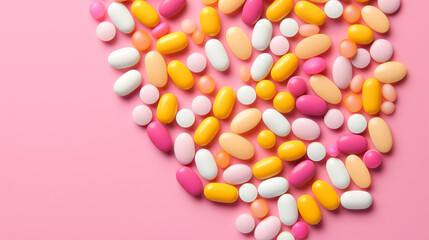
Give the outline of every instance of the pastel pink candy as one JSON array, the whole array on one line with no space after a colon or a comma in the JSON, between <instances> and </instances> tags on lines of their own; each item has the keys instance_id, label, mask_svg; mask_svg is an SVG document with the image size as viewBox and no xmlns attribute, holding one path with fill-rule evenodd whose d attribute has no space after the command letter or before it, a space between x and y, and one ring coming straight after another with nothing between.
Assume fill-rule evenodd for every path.
<instances>
[{"instance_id":1,"label":"pastel pink candy","mask_svg":"<svg viewBox=\"0 0 429 240\"><path fill-rule=\"evenodd\" d=\"M256 23L259 19L261 15L263 8L263 1L261 0L247 0L244 5L242 11L242 19L245 24L252 25Z\"/></svg>"},{"instance_id":2,"label":"pastel pink candy","mask_svg":"<svg viewBox=\"0 0 429 240\"><path fill-rule=\"evenodd\" d=\"M181 10L182 10L185 5L186 1L187 0L163 0L159 6L159 14L163 16L164 17L171 17L175 15Z\"/></svg>"},{"instance_id":3,"label":"pastel pink candy","mask_svg":"<svg viewBox=\"0 0 429 240\"><path fill-rule=\"evenodd\" d=\"M326 69L327 65L325 59L320 57L313 57L315 58L311 58L304 62L303 66L303 70L308 74L311 75L315 74L320 73Z\"/></svg>"},{"instance_id":4,"label":"pastel pink candy","mask_svg":"<svg viewBox=\"0 0 429 240\"><path fill-rule=\"evenodd\" d=\"M160 150L164 152L168 152L172 147L172 141L169 133L163 124L159 122L153 122L148 125L147 129L147 133L149 138L154 145Z\"/></svg>"},{"instance_id":5,"label":"pastel pink candy","mask_svg":"<svg viewBox=\"0 0 429 240\"><path fill-rule=\"evenodd\" d=\"M393 47L391 43L387 40L383 39L379 39L375 41L374 42L370 48L370 54L372 58L373 59L378 62L385 62L390 60L393 54Z\"/></svg>"},{"instance_id":6,"label":"pastel pink candy","mask_svg":"<svg viewBox=\"0 0 429 240\"><path fill-rule=\"evenodd\" d=\"M337 146L339 150L340 151L349 154L355 154L363 152L367 149L367 141L364 136L353 134L346 134L341 136L340 136L337 141Z\"/></svg>"},{"instance_id":7,"label":"pastel pink candy","mask_svg":"<svg viewBox=\"0 0 429 240\"><path fill-rule=\"evenodd\" d=\"M279 218L275 216L269 216L260 222L257 226L254 233L254 236L256 240L261 240L274 239L274 238L279 232L281 228L281 222Z\"/></svg>"},{"instance_id":8,"label":"pastel pink candy","mask_svg":"<svg viewBox=\"0 0 429 240\"><path fill-rule=\"evenodd\" d=\"M185 190L190 194L195 196L199 195L202 191L202 183L200 179L196 173L190 168L186 166L183 166L177 170L176 174L176 178L179 183L183 188Z\"/></svg>"},{"instance_id":9,"label":"pastel pink candy","mask_svg":"<svg viewBox=\"0 0 429 240\"><path fill-rule=\"evenodd\" d=\"M305 238L308 234L308 229L307 225L303 222L299 221L293 225L291 230L294 237L300 239L301 239Z\"/></svg>"},{"instance_id":10,"label":"pastel pink candy","mask_svg":"<svg viewBox=\"0 0 429 240\"><path fill-rule=\"evenodd\" d=\"M321 116L325 114L327 112L328 108L326 102L321 98L317 96L313 95L303 95L299 97L298 97L296 101L296 106L297 110L303 114L311 116Z\"/></svg>"},{"instance_id":11,"label":"pastel pink candy","mask_svg":"<svg viewBox=\"0 0 429 240\"><path fill-rule=\"evenodd\" d=\"M382 155L377 150L373 149L371 149L366 152L363 157L363 160L365 164L368 168L377 168L382 162Z\"/></svg>"},{"instance_id":12,"label":"pastel pink candy","mask_svg":"<svg viewBox=\"0 0 429 240\"><path fill-rule=\"evenodd\" d=\"M169 24L167 22L163 22L159 24L154 28L152 29L151 33L153 37L158 38L159 38L165 35L169 32Z\"/></svg>"},{"instance_id":13,"label":"pastel pink candy","mask_svg":"<svg viewBox=\"0 0 429 240\"><path fill-rule=\"evenodd\" d=\"M335 157L336 157L340 154L339 153L337 146L330 146L332 147L328 147L327 152L330 156Z\"/></svg>"},{"instance_id":14,"label":"pastel pink candy","mask_svg":"<svg viewBox=\"0 0 429 240\"><path fill-rule=\"evenodd\" d=\"M247 214L242 214L238 216L236 220L236 227L239 232L245 234L249 233L254 230L255 225L255 221L253 217L251 215Z\"/></svg>"},{"instance_id":15,"label":"pastel pink candy","mask_svg":"<svg viewBox=\"0 0 429 240\"><path fill-rule=\"evenodd\" d=\"M90 15L95 19L101 19L105 14L105 7L102 3L98 1L95 1L91 3L90 8Z\"/></svg>"},{"instance_id":16,"label":"pastel pink candy","mask_svg":"<svg viewBox=\"0 0 429 240\"><path fill-rule=\"evenodd\" d=\"M333 80L337 86L341 89L344 89L348 87L352 79L353 75L353 68L351 63L350 60L342 56L340 56L335 59L332 69Z\"/></svg>"},{"instance_id":17,"label":"pastel pink candy","mask_svg":"<svg viewBox=\"0 0 429 240\"><path fill-rule=\"evenodd\" d=\"M303 95L306 91L307 90L307 86L304 79L298 76L295 76L290 79L287 84L287 87L290 93L295 96L299 96Z\"/></svg>"},{"instance_id":18,"label":"pastel pink candy","mask_svg":"<svg viewBox=\"0 0 429 240\"><path fill-rule=\"evenodd\" d=\"M296 186L300 186L308 182L315 175L316 171L316 167L313 161L309 160L304 160L294 167L289 175L289 176L288 180L291 185Z\"/></svg>"},{"instance_id":19,"label":"pastel pink candy","mask_svg":"<svg viewBox=\"0 0 429 240\"><path fill-rule=\"evenodd\" d=\"M292 124L292 131L294 135L301 139L306 140L308 141L317 139L320 135L320 128L318 124L314 121L310 119L306 118L298 118L297 120L296 118Z\"/></svg>"},{"instance_id":20,"label":"pastel pink candy","mask_svg":"<svg viewBox=\"0 0 429 240\"><path fill-rule=\"evenodd\" d=\"M237 185L242 184L248 181L252 178L252 171L250 167L244 164L234 164L227 168L223 173L223 178L225 182L230 184Z\"/></svg>"}]
</instances>

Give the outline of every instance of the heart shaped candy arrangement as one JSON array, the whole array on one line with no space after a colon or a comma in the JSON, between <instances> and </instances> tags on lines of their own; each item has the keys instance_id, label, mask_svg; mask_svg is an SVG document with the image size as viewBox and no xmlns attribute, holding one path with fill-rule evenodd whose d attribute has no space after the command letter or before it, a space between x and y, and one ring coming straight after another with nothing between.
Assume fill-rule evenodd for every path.
<instances>
[{"instance_id":1,"label":"heart shaped candy arrangement","mask_svg":"<svg viewBox=\"0 0 429 240\"><path fill-rule=\"evenodd\" d=\"M386 38L390 27L387 15L395 13L400 8L400 0L359 0L352 1L324 0L301 1L283 0L266 1L260 0L208 0L118 1L109 3L107 14L110 20L99 23L95 32L101 41L109 42L115 38L117 30L130 38L129 46L112 51L108 58L110 66L124 72L114 83L114 92L120 96L130 95L140 88L140 99L144 104L136 106L132 114L134 121L143 127L155 147L167 153L173 152L180 166L176 173L177 181L187 193L197 196L203 194L207 200L227 205L239 201L250 203L250 212L239 215L236 220L237 230L245 234L254 231L255 239L274 239L287 240L307 237L309 225L316 225L321 221L323 208L329 211L342 207L349 210L370 209L373 199L368 189L371 185L371 169L377 168L382 162L382 155L391 151L393 141L389 126L382 117L392 114L395 108L396 91L393 85L406 77L407 69L401 62L392 61L393 46ZM90 7L90 15L98 20L105 18L105 5L95 0ZM192 3L192 9L198 9L199 15L193 16L189 9ZM137 65L144 54L144 67ZM156 117L152 115L152 108L156 110ZM199 28L194 19L199 19Z\"/></svg>"}]
</instances>

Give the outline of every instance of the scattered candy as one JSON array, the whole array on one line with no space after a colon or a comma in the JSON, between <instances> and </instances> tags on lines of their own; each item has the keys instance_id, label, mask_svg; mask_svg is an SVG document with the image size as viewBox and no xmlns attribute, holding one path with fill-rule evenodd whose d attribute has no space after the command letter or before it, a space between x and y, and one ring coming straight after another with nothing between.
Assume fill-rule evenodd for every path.
<instances>
[{"instance_id":1,"label":"scattered candy","mask_svg":"<svg viewBox=\"0 0 429 240\"><path fill-rule=\"evenodd\" d=\"M90 15L95 19L100 19L104 17L105 13L105 9L104 4L98 1L95 1L91 3L90 8Z\"/></svg>"},{"instance_id":2,"label":"scattered candy","mask_svg":"<svg viewBox=\"0 0 429 240\"><path fill-rule=\"evenodd\" d=\"M241 233L246 234L252 232L255 227L255 221L251 215L247 214L242 214L238 216L235 223L236 225L237 230Z\"/></svg>"},{"instance_id":3,"label":"scattered candy","mask_svg":"<svg viewBox=\"0 0 429 240\"><path fill-rule=\"evenodd\" d=\"M187 109L182 109L176 113L176 121L179 126L183 128L188 128L192 126L194 124L195 120L195 116L193 112L191 110Z\"/></svg>"},{"instance_id":4,"label":"scattered candy","mask_svg":"<svg viewBox=\"0 0 429 240\"><path fill-rule=\"evenodd\" d=\"M207 115L211 110L212 105L210 99L205 96L203 96L201 95L194 98L192 102L192 111L196 114L202 116Z\"/></svg>"},{"instance_id":5,"label":"scattered candy","mask_svg":"<svg viewBox=\"0 0 429 240\"><path fill-rule=\"evenodd\" d=\"M253 201L250 206L250 209L253 215L254 216L258 218L263 218L268 214L269 208L266 202L267 201L265 201L261 199L256 199L258 200Z\"/></svg>"},{"instance_id":6,"label":"scattered candy","mask_svg":"<svg viewBox=\"0 0 429 240\"><path fill-rule=\"evenodd\" d=\"M256 99L256 92L252 87L248 86L241 86L237 92L237 98L240 103L244 105L249 105L253 103Z\"/></svg>"},{"instance_id":7,"label":"scattered candy","mask_svg":"<svg viewBox=\"0 0 429 240\"><path fill-rule=\"evenodd\" d=\"M152 112L149 107L148 107L145 105L140 105L136 107L135 107L132 113L132 117L135 123L142 126L145 126L151 122L152 118Z\"/></svg>"},{"instance_id":8,"label":"scattered candy","mask_svg":"<svg viewBox=\"0 0 429 240\"><path fill-rule=\"evenodd\" d=\"M193 53L187 57L187 66L189 70L195 73L199 73L205 70L207 62L206 63L206 58L200 53Z\"/></svg>"},{"instance_id":9,"label":"scattered candy","mask_svg":"<svg viewBox=\"0 0 429 240\"><path fill-rule=\"evenodd\" d=\"M114 25L112 23L108 22L100 22L96 29L96 34L99 39L107 42L112 40L116 35L116 29Z\"/></svg>"},{"instance_id":10,"label":"scattered candy","mask_svg":"<svg viewBox=\"0 0 429 240\"><path fill-rule=\"evenodd\" d=\"M252 202L256 199L258 194L257 189L253 184L249 183L246 183L242 185L239 190L239 195L241 200L248 203Z\"/></svg>"},{"instance_id":11,"label":"scattered candy","mask_svg":"<svg viewBox=\"0 0 429 240\"><path fill-rule=\"evenodd\" d=\"M210 94L214 91L216 86L213 78L207 75L205 75L198 79L198 81L197 86L200 91L205 94Z\"/></svg>"}]
</instances>

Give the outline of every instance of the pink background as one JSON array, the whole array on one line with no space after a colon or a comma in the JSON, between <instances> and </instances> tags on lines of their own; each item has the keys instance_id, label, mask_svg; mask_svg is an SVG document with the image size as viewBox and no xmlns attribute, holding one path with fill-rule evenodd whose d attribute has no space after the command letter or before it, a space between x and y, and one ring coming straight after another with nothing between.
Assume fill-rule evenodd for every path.
<instances>
[{"instance_id":1,"label":"pink background","mask_svg":"<svg viewBox=\"0 0 429 240\"><path fill-rule=\"evenodd\" d=\"M201 198L194 198L184 192L175 180L175 172L180 165L171 154L164 154L155 149L146 136L145 129L134 124L131 118L132 109L140 103L138 93L126 98L119 97L112 92L113 81L123 72L112 69L107 63L107 57L112 50L131 45L127 35L119 34L114 43L104 44L95 37L96 21L89 16L88 9L90 1L3 1L0 8L0 23L2 34L0 41L0 240L102 239L106 240L165 239L252 239L252 235L243 235L237 232L234 225L236 216L244 212L250 212L247 204L241 203L228 206L213 203ZM409 71L407 79L395 86L399 95L395 114L386 118L393 132L395 143L392 153L386 156L381 168L372 172L373 184L370 190L375 200L373 207L369 211L353 212L342 209L332 212L322 209L323 219L319 227L311 227L309 239L429 239L426 227L429 213L427 178L429 163L426 152L428 148L428 99L427 61L429 37L422 19L429 5L426 0L405 1L398 14L389 16L392 28L387 37L394 44L394 59L405 63ZM225 84L236 89L243 84L238 77L238 67L241 63L228 51L233 64L227 73L218 73L211 68L203 73L212 75L217 80L217 89ZM322 31L333 35L333 46L328 57L330 63L337 55L336 44L346 36L346 23L329 20ZM184 12L171 23L172 29L177 30L182 19L190 17L198 22L198 12L204 5L198 0L189 0ZM221 40L228 26L237 25L243 27L250 37L250 28L242 24L239 13L232 16L222 16ZM180 97L180 107L190 108L190 97L170 82L163 92L172 91ZM203 47L190 43L188 51L166 59L178 58L182 60L193 51L203 52ZM337 133L322 128L322 142L332 144ZM262 150L257 146L256 160L276 153ZM317 178L326 179L323 160L318 170ZM310 186L299 189L290 189L292 194L311 192ZM173 138L182 130L174 123L170 128ZM276 201L268 201L271 207L270 214L277 215ZM272 105L259 100L258 107L264 109ZM293 164L286 164L283 175L287 176ZM249 67L256 55L256 50L246 63ZM301 38L291 39L292 50ZM247 135L254 142L257 131ZM211 148L215 153L220 147L214 143ZM285 84L277 84L278 89L285 90ZM224 121L223 131L228 131L228 125ZM138 67L144 73L144 63ZM156 6L159 1L149 0ZM200 92L194 88L193 95ZM370 68L377 66L373 61ZM278 35L278 25L274 25ZM234 109L237 113L241 106Z\"/></svg>"}]
</instances>

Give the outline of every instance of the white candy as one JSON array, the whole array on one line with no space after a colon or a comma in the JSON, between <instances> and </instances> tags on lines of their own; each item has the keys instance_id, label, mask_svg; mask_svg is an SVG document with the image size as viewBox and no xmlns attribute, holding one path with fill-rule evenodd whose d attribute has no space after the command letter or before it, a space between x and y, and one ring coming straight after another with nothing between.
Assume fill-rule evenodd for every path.
<instances>
[{"instance_id":1,"label":"white candy","mask_svg":"<svg viewBox=\"0 0 429 240\"><path fill-rule=\"evenodd\" d=\"M210 100L208 97L201 95L196 97L195 97L192 102L192 111L196 114L202 116L203 116L209 113L211 110L212 105Z\"/></svg>"},{"instance_id":2,"label":"white candy","mask_svg":"<svg viewBox=\"0 0 429 240\"><path fill-rule=\"evenodd\" d=\"M295 240L295 238L290 232L284 231L282 232L277 236L277 240Z\"/></svg>"},{"instance_id":3,"label":"white candy","mask_svg":"<svg viewBox=\"0 0 429 240\"><path fill-rule=\"evenodd\" d=\"M297 22L292 18L285 18L280 24L280 31L283 35L287 37L291 37L295 36L298 32L299 30L299 26Z\"/></svg>"},{"instance_id":4,"label":"white candy","mask_svg":"<svg viewBox=\"0 0 429 240\"><path fill-rule=\"evenodd\" d=\"M256 49L260 51L263 51L269 46L272 35L273 29L273 27L270 21L266 19L260 19L255 25L253 30L251 43L252 41L252 46Z\"/></svg>"},{"instance_id":5,"label":"white candy","mask_svg":"<svg viewBox=\"0 0 429 240\"><path fill-rule=\"evenodd\" d=\"M340 17L343 13L344 8L340 1L336 0L329 0L325 5L324 10L326 14L326 16L332 19L336 19Z\"/></svg>"},{"instance_id":6,"label":"white candy","mask_svg":"<svg viewBox=\"0 0 429 240\"><path fill-rule=\"evenodd\" d=\"M135 70L130 70L118 78L114 84L113 91L120 96L125 96L129 94L139 87L140 86L142 81L142 77L139 71Z\"/></svg>"},{"instance_id":7,"label":"white candy","mask_svg":"<svg viewBox=\"0 0 429 240\"><path fill-rule=\"evenodd\" d=\"M108 14L113 23L119 31L120 31L127 34L132 32L134 30L135 24L135 23L131 14L128 10L126 6L123 4L114 2L109 5L108 10Z\"/></svg>"},{"instance_id":8,"label":"white candy","mask_svg":"<svg viewBox=\"0 0 429 240\"><path fill-rule=\"evenodd\" d=\"M237 98L240 103L244 105L249 105L253 103L256 99L256 92L253 87L247 86L243 86L239 88L237 92Z\"/></svg>"},{"instance_id":9,"label":"white candy","mask_svg":"<svg viewBox=\"0 0 429 240\"><path fill-rule=\"evenodd\" d=\"M215 39L211 39L206 42L205 49L206 54L209 61L214 68L219 71L224 71L228 69L230 63L229 58L225 49L223 45L219 40Z\"/></svg>"},{"instance_id":10,"label":"white candy","mask_svg":"<svg viewBox=\"0 0 429 240\"><path fill-rule=\"evenodd\" d=\"M132 117L135 123L142 126L145 126L151 122L152 118L152 112L150 108L148 106L144 105L140 105L135 107L132 113Z\"/></svg>"},{"instance_id":11,"label":"white candy","mask_svg":"<svg viewBox=\"0 0 429 240\"><path fill-rule=\"evenodd\" d=\"M122 48L112 52L109 56L108 58L108 62L110 66L116 69L121 69L131 67L137 64L140 60L140 54L138 50L132 47L125 47L127 48Z\"/></svg>"},{"instance_id":12,"label":"white candy","mask_svg":"<svg viewBox=\"0 0 429 240\"><path fill-rule=\"evenodd\" d=\"M150 84L145 84L140 90L140 91L139 95L142 102L149 105L155 103L159 98L159 89L154 86Z\"/></svg>"},{"instance_id":13,"label":"white candy","mask_svg":"<svg viewBox=\"0 0 429 240\"><path fill-rule=\"evenodd\" d=\"M190 164L192 161L194 157L195 153L195 148L194 141L192 137L192 136L187 133L180 133L176 138L174 144L174 153L176 158L178 162L184 165Z\"/></svg>"},{"instance_id":14,"label":"white candy","mask_svg":"<svg viewBox=\"0 0 429 240\"><path fill-rule=\"evenodd\" d=\"M256 58L253 63L250 71L252 79L256 81L259 81L263 79L269 74L271 69L273 65L273 58L270 54L266 53L263 53L256 57Z\"/></svg>"},{"instance_id":15,"label":"white candy","mask_svg":"<svg viewBox=\"0 0 429 240\"><path fill-rule=\"evenodd\" d=\"M250 183L244 183L239 189L239 196L241 200L248 203L252 202L256 199L258 194L256 186Z\"/></svg>"},{"instance_id":16,"label":"white candy","mask_svg":"<svg viewBox=\"0 0 429 240\"><path fill-rule=\"evenodd\" d=\"M365 117L363 115L359 114L354 114L350 116L347 123L348 128L352 133L359 134L365 131L367 127L367 121Z\"/></svg>"},{"instance_id":17,"label":"white candy","mask_svg":"<svg viewBox=\"0 0 429 240\"><path fill-rule=\"evenodd\" d=\"M344 189L348 187L350 183L350 177L346 168L344 164L340 159L336 158L330 158L326 163L326 167L328 175L333 185L340 189Z\"/></svg>"},{"instance_id":18,"label":"white candy","mask_svg":"<svg viewBox=\"0 0 429 240\"><path fill-rule=\"evenodd\" d=\"M369 52L366 50L362 48L358 48L357 51L356 55L351 59L351 61L354 67L361 69L365 68L369 65L371 61L371 57Z\"/></svg>"},{"instance_id":19,"label":"white candy","mask_svg":"<svg viewBox=\"0 0 429 240\"><path fill-rule=\"evenodd\" d=\"M281 177L275 177L263 181L259 184L258 188L258 192L261 197L266 198L273 198L281 195L287 192L289 185L288 181L285 178Z\"/></svg>"},{"instance_id":20,"label":"white candy","mask_svg":"<svg viewBox=\"0 0 429 240\"><path fill-rule=\"evenodd\" d=\"M199 149L195 155L195 160L196 166L200 175L207 180L211 180L217 177L218 169L214 158L210 151L206 149Z\"/></svg>"},{"instance_id":21,"label":"white candy","mask_svg":"<svg viewBox=\"0 0 429 240\"><path fill-rule=\"evenodd\" d=\"M103 41L111 41L116 35L116 29L114 25L111 23L106 21L104 22L99 23L96 29L96 34L99 39Z\"/></svg>"},{"instance_id":22,"label":"white candy","mask_svg":"<svg viewBox=\"0 0 429 240\"><path fill-rule=\"evenodd\" d=\"M354 190L352 191L348 191L342 194L341 199L341 204L344 208L352 210L360 210L369 208L372 204L373 200L371 194L365 191Z\"/></svg>"},{"instance_id":23,"label":"white candy","mask_svg":"<svg viewBox=\"0 0 429 240\"><path fill-rule=\"evenodd\" d=\"M269 216L260 222L257 226L254 232L254 236L256 240L267 240L274 239L276 235L280 232L281 228L281 223L278 217L274 216Z\"/></svg>"},{"instance_id":24,"label":"white candy","mask_svg":"<svg viewBox=\"0 0 429 240\"><path fill-rule=\"evenodd\" d=\"M207 64L206 59L203 54L197 52L189 55L187 59L187 66L189 70L195 73L199 73L205 70Z\"/></svg>"},{"instance_id":25,"label":"white candy","mask_svg":"<svg viewBox=\"0 0 429 240\"><path fill-rule=\"evenodd\" d=\"M291 126L288 120L280 113L274 109L268 109L263 112L262 118L265 125L274 133L278 136L283 137L287 136L290 132L291 130Z\"/></svg>"},{"instance_id":26,"label":"white candy","mask_svg":"<svg viewBox=\"0 0 429 240\"><path fill-rule=\"evenodd\" d=\"M307 155L309 159L316 162L319 161L323 160L326 155L326 149L322 143L318 142L313 142L307 146Z\"/></svg>"},{"instance_id":27,"label":"white candy","mask_svg":"<svg viewBox=\"0 0 429 240\"><path fill-rule=\"evenodd\" d=\"M283 194L278 200L278 209L279 215L281 222L287 226L291 226L296 223L296 222L298 218L298 213L297 204L295 198L290 194Z\"/></svg>"},{"instance_id":28,"label":"white candy","mask_svg":"<svg viewBox=\"0 0 429 240\"><path fill-rule=\"evenodd\" d=\"M320 128L318 124L314 121L310 119L306 118L297 118L292 124L292 131L295 136L301 139L310 141L313 140L317 139L320 135Z\"/></svg>"},{"instance_id":29,"label":"white candy","mask_svg":"<svg viewBox=\"0 0 429 240\"><path fill-rule=\"evenodd\" d=\"M270 45L270 49L272 53L276 55L281 56L288 52L290 46L289 42L286 37L280 36L276 36L271 40Z\"/></svg>"},{"instance_id":30,"label":"white candy","mask_svg":"<svg viewBox=\"0 0 429 240\"><path fill-rule=\"evenodd\" d=\"M176 121L179 126L183 128L188 128L192 126L194 124L195 120L195 116L193 112L191 110L187 109L182 109L178 111L176 115Z\"/></svg>"}]
</instances>

